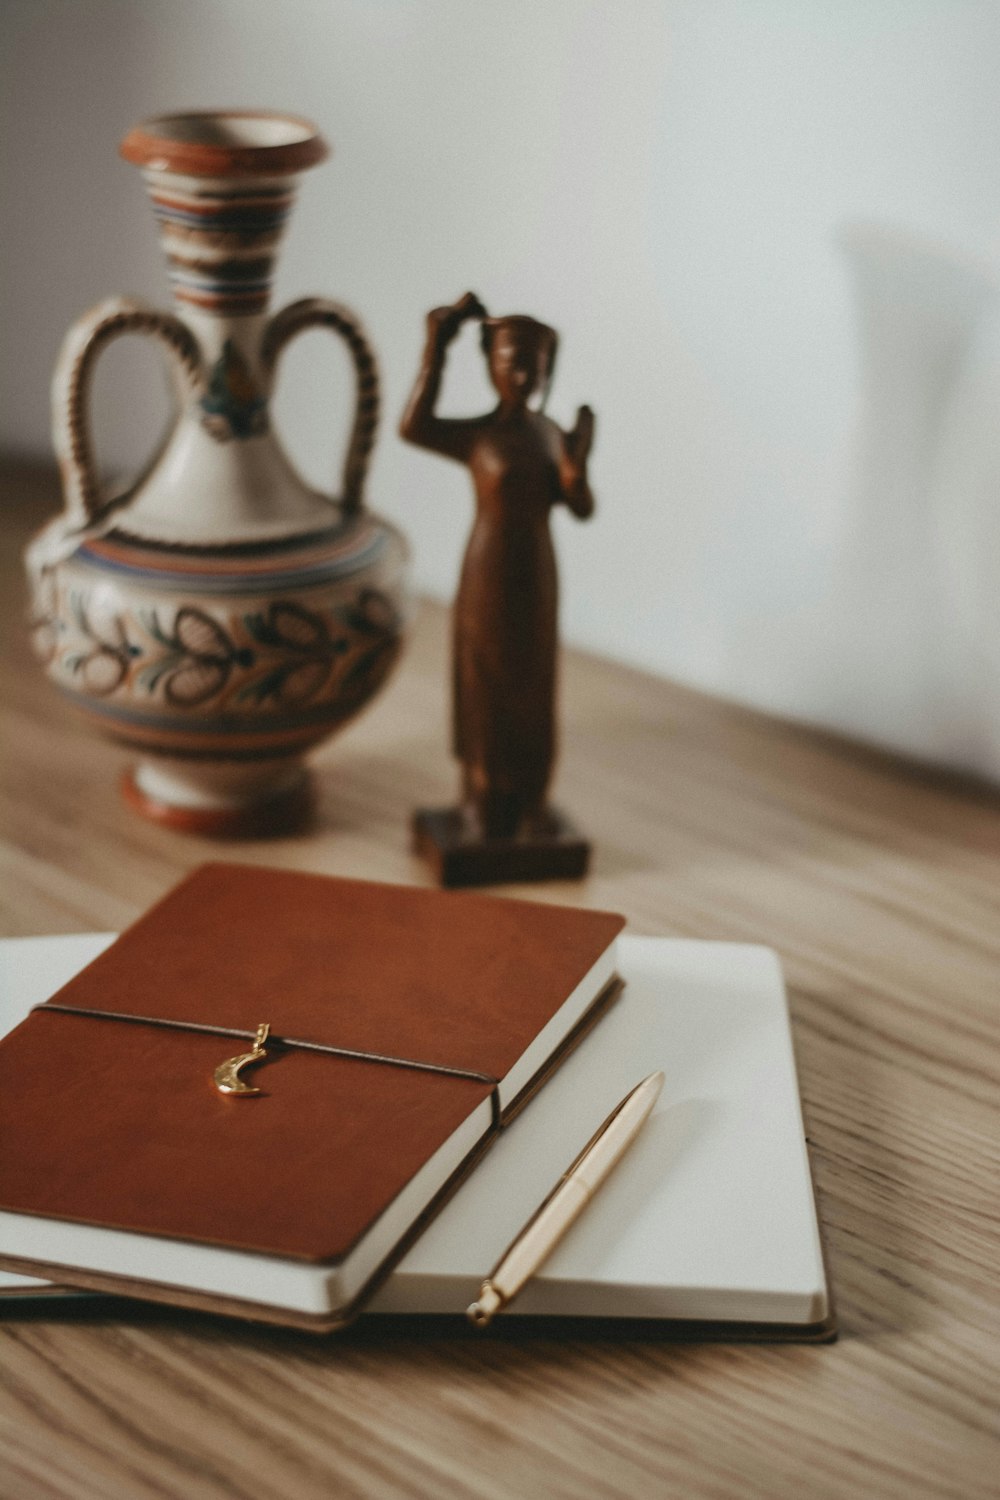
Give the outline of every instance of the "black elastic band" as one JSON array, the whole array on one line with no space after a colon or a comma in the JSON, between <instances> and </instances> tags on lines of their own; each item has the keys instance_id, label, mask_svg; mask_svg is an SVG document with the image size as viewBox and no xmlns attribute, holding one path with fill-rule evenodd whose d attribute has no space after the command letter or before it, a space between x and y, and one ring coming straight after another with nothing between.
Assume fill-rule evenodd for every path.
<instances>
[{"instance_id":1,"label":"black elastic band","mask_svg":"<svg viewBox=\"0 0 1000 1500\"><path fill-rule=\"evenodd\" d=\"M499 1080L477 1071L457 1068L441 1064L346 1048L269 1033L267 1045L319 1052L351 1060L363 1061L458 1078L487 1085L491 1091L492 1124L495 1128L500 1126ZM48 1001L33 1007L33 1011L43 1013L47 1011L105 1019L253 1041L256 1037L256 1029L248 1030L82 1007Z\"/></svg>"}]
</instances>

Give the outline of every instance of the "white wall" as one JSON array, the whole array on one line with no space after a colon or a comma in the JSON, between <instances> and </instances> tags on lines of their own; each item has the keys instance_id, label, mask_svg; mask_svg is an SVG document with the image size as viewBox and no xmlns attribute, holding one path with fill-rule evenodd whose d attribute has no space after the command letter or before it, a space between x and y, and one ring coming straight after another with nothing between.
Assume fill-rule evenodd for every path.
<instances>
[{"instance_id":1,"label":"white wall","mask_svg":"<svg viewBox=\"0 0 1000 1500\"><path fill-rule=\"evenodd\" d=\"M361 312L382 355L388 412L371 481L371 503L398 519L415 542L418 584L448 598L472 511L464 472L400 443L392 431L417 364L425 309L473 287L494 311L531 311L564 335L551 411L564 421L586 399L600 418L593 474L600 515L586 526L558 517L565 638L610 655L774 710L822 720L1000 775L1000 721L943 734L941 697L910 659L906 711L887 710L886 686L900 671L893 654L872 661L850 636L855 428L861 400L855 317L837 229L857 217L889 221L994 259L1000 212L1000 7L952 0L405 0L4 0L4 373L0 441L24 451L46 449L48 377L64 327L79 311L112 291L166 299L158 247L138 175L116 157L117 140L137 117L173 107L244 104L290 108L315 118L335 147L332 161L305 178L278 281L278 301L308 292L332 293ZM331 475L345 411L333 392L345 368L317 335L288 357L279 412L290 446L315 482ZM112 467L137 461L159 424L159 392L144 351L111 351L97 410L101 450ZM445 392L453 410L477 410L489 399L470 334Z\"/></svg>"}]
</instances>

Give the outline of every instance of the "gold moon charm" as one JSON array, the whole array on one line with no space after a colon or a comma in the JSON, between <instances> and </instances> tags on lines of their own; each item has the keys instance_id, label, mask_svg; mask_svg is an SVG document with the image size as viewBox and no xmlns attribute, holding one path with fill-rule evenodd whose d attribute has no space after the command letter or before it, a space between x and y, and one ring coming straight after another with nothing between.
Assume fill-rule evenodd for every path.
<instances>
[{"instance_id":1,"label":"gold moon charm","mask_svg":"<svg viewBox=\"0 0 1000 1500\"><path fill-rule=\"evenodd\" d=\"M220 1093L234 1097L247 1097L261 1094L261 1089L243 1082L239 1075L241 1069L258 1062L266 1056L265 1044L269 1033L269 1023L262 1023L258 1026L252 1050L227 1059L214 1070L213 1079L216 1087Z\"/></svg>"}]
</instances>

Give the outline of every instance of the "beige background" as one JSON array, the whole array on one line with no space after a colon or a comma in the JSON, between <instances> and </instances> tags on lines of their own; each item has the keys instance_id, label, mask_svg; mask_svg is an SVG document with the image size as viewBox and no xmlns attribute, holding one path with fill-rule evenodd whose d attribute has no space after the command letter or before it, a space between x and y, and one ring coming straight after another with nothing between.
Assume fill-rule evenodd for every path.
<instances>
[{"instance_id":1,"label":"beige background","mask_svg":"<svg viewBox=\"0 0 1000 1500\"><path fill-rule=\"evenodd\" d=\"M864 398L848 269L836 239L849 221L874 218L980 257L994 275L1000 222L1000 11L978 0L628 0L505 0L24 0L0 6L6 267L0 442L24 452L47 450L47 381L67 323L104 295L125 290L162 302L166 277L138 174L116 158L116 143L134 119L159 109L240 103L297 109L316 118L335 146L334 160L305 179L277 283L279 300L313 291L341 296L364 315L384 362L388 423L376 452L371 497L414 537L419 585L449 599L470 514L469 484L459 468L402 445L391 433L416 366L424 310L473 286L495 311L527 310L554 323L565 335L552 412L565 422L584 399L600 414L593 476L601 507L591 525L558 517L565 630L571 641L731 697L846 728L1000 776L1000 705L992 686L999 664L976 659L957 706L947 696L969 646L935 659L964 594L983 590L976 631L1000 639L992 504L964 519L947 483L936 506L961 555L947 578L917 492L903 499L900 516L854 512L854 437ZM290 355L278 415L293 451L318 484L332 479L343 420L341 357L318 335ZM118 346L108 354L98 403L102 453L111 467L138 463L158 428L161 394L154 352ZM985 308L973 353L985 407L962 452L986 442L976 495L1000 491L1000 456L992 437L1000 391L1000 321ZM453 411L479 409L489 399L471 337L456 353L445 396Z\"/></svg>"}]
</instances>

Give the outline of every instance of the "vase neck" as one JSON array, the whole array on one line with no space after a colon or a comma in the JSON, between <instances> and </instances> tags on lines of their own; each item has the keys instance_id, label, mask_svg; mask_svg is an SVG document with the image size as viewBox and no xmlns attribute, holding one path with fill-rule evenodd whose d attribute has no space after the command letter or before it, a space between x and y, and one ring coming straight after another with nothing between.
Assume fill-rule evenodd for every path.
<instances>
[{"instance_id":1,"label":"vase neck","mask_svg":"<svg viewBox=\"0 0 1000 1500\"><path fill-rule=\"evenodd\" d=\"M267 310L275 260L295 196L295 176L213 178L186 176L147 168L144 174L167 259L174 300L179 312L194 312L228 322L257 316Z\"/></svg>"}]
</instances>

